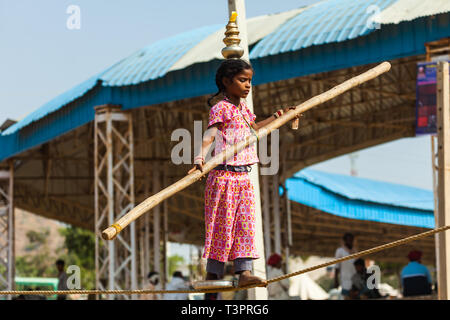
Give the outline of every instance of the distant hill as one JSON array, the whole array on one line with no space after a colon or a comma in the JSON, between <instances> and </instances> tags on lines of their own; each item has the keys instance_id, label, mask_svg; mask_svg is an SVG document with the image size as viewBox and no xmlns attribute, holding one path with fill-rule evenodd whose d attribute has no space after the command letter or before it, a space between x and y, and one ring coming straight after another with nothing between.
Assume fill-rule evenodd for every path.
<instances>
[{"instance_id":1,"label":"distant hill","mask_svg":"<svg viewBox=\"0 0 450 320\"><path fill-rule=\"evenodd\" d=\"M66 226L55 220L45 218L20 209L15 209L15 253L16 257L19 257L27 255L31 255L39 253L40 247L39 241L30 242L29 238L27 237L27 233L32 232L38 240L39 240L39 234L45 236L49 250L52 256L49 259L49 263L54 263L53 260L57 258L57 249L63 246L64 238L57 230Z\"/></svg>"}]
</instances>

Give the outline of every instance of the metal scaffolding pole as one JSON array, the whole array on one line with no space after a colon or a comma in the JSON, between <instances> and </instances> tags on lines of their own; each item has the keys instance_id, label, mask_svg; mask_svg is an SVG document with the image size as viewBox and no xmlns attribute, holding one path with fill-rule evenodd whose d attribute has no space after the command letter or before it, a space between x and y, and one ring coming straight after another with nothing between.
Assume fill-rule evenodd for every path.
<instances>
[{"instance_id":1,"label":"metal scaffolding pole","mask_svg":"<svg viewBox=\"0 0 450 320\"><path fill-rule=\"evenodd\" d=\"M15 227L14 223L13 184L14 177L13 162L9 162L9 168L0 169L0 266L4 269L0 273L0 290L14 290L15 262L15 257L14 252L15 248L14 243L14 235ZM9 295L7 299L12 299Z\"/></svg>"},{"instance_id":2,"label":"metal scaffolding pole","mask_svg":"<svg viewBox=\"0 0 450 320\"><path fill-rule=\"evenodd\" d=\"M130 288L137 289L137 265L135 223L133 222L129 230L125 230L115 241L106 242L101 238L101 233L105 226L113 224L115 220L119 218L134 207L135 200L134 187L134 174L132 117L130 113L121 111L119 106L105 105L96 107L94 136L95 203L95 221L96 243L95 253L96 273L96 288L113 290ZM124 299L132 299L132 295L120 295ZM114 295L108 295L109 299L114 299Z\"/></svg>"},{"instance_id":3,"label":"metal scaffolding pole","mask_svg":"<svg viewBox=\"0 0 450 320\"><path fill-rule=\"evenodd\" d=\"M450 93L449 66L449 62L438 62L437 77L437 106L436 110L437 118L438 156L438 184L437 182L438 208L438 225L435 227L441 227L450 224L450 129ZM439 244L438 259L439 263L438 282L438 295L440 300L450 300L450 235L447 231L439 234L438 238Z\"/></svg>"}]
</instances>

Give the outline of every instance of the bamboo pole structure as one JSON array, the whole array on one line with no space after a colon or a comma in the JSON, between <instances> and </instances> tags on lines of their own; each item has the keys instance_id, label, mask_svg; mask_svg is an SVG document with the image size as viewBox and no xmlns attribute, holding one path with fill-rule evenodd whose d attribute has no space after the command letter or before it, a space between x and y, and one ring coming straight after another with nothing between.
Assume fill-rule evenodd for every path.
<instances>
[{"instance_id":1,"label":"bamboo pole structure","mask_svg":"<svg viewBox=\"0 0 450 320\"><path fill-rule=\"evenodd\" d=\"M383 62L377 66L336 86L329 90L306 101L285 113L283 115L236 144L228 147L222 152L216 155L203 166L203 171L197 170L162 190L158 193L148 198L124 215L113 224L102 232L102 237L106 240L111 240L115 238L120 231L142 215L166 199L194 183L204 176L215 167L236 154L259 139L269 134L308 110L334 98L335 97L363 83L373 79L390 70L391 66L390 62Z\"/></svg>"}]
</instances>

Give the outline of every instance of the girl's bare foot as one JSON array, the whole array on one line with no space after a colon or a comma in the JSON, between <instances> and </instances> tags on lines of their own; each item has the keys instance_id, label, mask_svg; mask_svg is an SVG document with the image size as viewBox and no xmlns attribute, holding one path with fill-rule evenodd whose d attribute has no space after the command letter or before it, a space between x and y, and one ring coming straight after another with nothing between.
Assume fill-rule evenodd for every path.
<instances>
[{"instance_id":1,"label":"girl's bare foot","mask_svg":"<svg viewBox=\"0 0 450 320\"><path fill-rule=\"evenodd\" d=\"M240 275L238 285L240 287L242 287L250 285L258 284L258 286L265 287L267 286L267 281L263 279L256 276L252 275L250 271L246 270L247 271L243 271Z\"/></svg>"}]
</instances>

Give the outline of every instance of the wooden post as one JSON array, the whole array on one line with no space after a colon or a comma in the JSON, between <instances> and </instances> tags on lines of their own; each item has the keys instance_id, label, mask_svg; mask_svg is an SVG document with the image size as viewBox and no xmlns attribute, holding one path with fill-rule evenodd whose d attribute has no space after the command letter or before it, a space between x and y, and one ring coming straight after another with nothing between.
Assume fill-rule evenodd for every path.
<instances>
[{"instance_id":1,"label":"wooden post","mask_svg":"<svg viewBox=\"0 0 450 320\"><path fill-rule=\"evenodd\" d=\"M168 240L168 236L169 232L168 227L168 202L166 201L163 205L163 275L162 280L163 288L165 288L168 280L168 256L167 252ZM168 174L169 170L168 169L167 164L165 164L164 167L163 185L166 187L168 183Z\"/></svg>"},{"instance_id":2,"label":"wooden post","mask_svg":"<svg viewBox=\"0 0 450 320\"><path fill-rule=\"evenodd\" d=\"M158 272L161 276L160 260L161 262L160 255L160 207L159 205L154 208L153 215L153 243L154 271ZM153 167L152 173L153 179L153 193L157 193L160 188L160 177L159 166L157 162L153 162Z\"/></svg>"},{"instance_id":3,"label":"wooden post","mask_svg":"<svg viewBox=\"0 0 450 320\"><path fill-rule=\"evenodd\" d=\"M255 164L252 171L249 173L250 179L254 187L255 193L255 220L256 228L255 233L257 250L261 258L255 260L253 266L255 275L265 279L266 277L266 263L263 234L261 205L259 179L259 165ZM233 11L237 12L237 24L239 28L241 41L240 46L245 50L242 59L249 61L249 55L247 29L245 4L244 0L228 0L229 17ZM249 299L256 300L267 300L267 288L255 288L249 290ZM246 100L247 105L252 112L254 112L252 94L251 90Z\"/></svg>"},{"instance_id":4,"label":"wooden post","mask_svg":"<svg viewBox=\"0 0 450 320\"><path fill-rule=\"evenodd\" d=\"M449 66L448 62L438 62L437 79L437 124L438 146L438 227L444 226L450 224L450 132L450 95ZM446 232L439 233L439 265L438 294L440 300L450 300L450 234Z\"/></svg>"},{"instance_id":5,"label":"wooden post","mask_svg":"<svg viewBox=\"0 0 450 320\"><path fill-rule=\"evenodd\" d=\"M271 255L271 238L270 217L269 194L269 177L266 175L262 175L264 176L261 176L262 181L263 195L263 204L264 226L264 240L265 252L265 256L268 257Z\"/></svg>"},{"instance_id":6,"label":"wooden post","mask_svg":"<svg viewBox=\"0 0 450 320\"><path fill-rule=\"evenodd\" d=\"M286 212L286 244L285 248L286 258L286 268L285 272L288 273L290 272L289 265L290 247L291 247L293 243L292 234L292 230L291 211L291 207L289 198L288 189L286 188L284 189L285 193L285 197L286 205L285 204Z\"/></svg>"},{"instance_id":7,"label":"wooden post","mask_svg":"<svg viewBox=\"0 0 450 320\"><path fill-rule=\"evenodd\" d=\"M138 239L139 243L138 247L139 249L139 257L140 267L139 265L141 275L141 279L140 287L143 288L146 286L147 280L147 275L145 265L145 261L144 240L144 231L143 233L144 225L144 221L143 219L137 224L140 225L139 230L139 235Z\"/></svg>"},{"instance_id":8,"label":"wooden post","mask_svg":"<svg viewBox=\"0 0 450 320\"><path fill-rule=\"evenodd\" d=\"M150 256L150 238L151 240L150 231L150 215L145 215L144 220L144 273L146 278L150 271L150 265L151 261ZM150 194L150 176L148 173L149 171L147 167L147 169L146 179L145 183L144 188L145 197L148 197Z\"/></svg>"},{"instance_id":9,"label":"wooden post","mask_svg":"<svg viewBox=\"0 0 450 320\"><path fill-rule=\"evenodd\" d=\"M438 196L438 162L437 139L437 135L430 135L431 140L432 170L432 177L434 200L434 211L435 225L436 229L440 224L439 223ZM436 271L436 278L438 282L440 278L439 266L440 268L439 255L439 234L434 234L435 242L435 253L436 261L435 259Z\"/></svg>"},{"instance_id":10,"label":"wooden post","mask_svg":"<svg viewBox=\"0 0 450 320\"><path fill-rule=\"evenodd\" d=\"M274 230L274 252L281 255L282 254L281 247L281 239L280 216L280 212L279 189L279 178L278 174L272 176L272 196L273 208Z\"/></svg>"}]
</instances>

